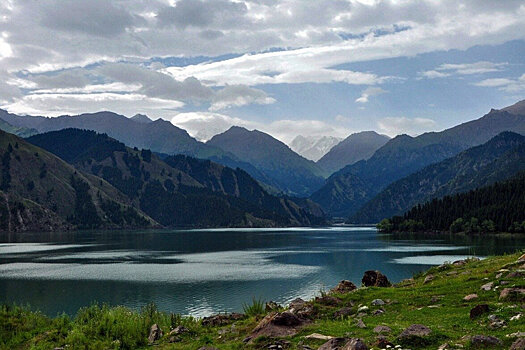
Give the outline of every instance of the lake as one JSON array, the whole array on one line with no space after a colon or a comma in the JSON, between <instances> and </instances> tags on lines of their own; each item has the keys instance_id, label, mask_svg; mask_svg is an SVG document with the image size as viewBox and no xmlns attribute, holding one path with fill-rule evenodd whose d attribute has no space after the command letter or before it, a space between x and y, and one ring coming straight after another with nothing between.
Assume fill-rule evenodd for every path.
<instances>
[{"instance_id":1,"label":"lake","mask_svg":"<svg viewBox=\"0 0 525 350\"><path fill-rule=\"evenodd\" d=\"M64 312L74 315L80 307L89 305L95 301L112 305L123 305L136 309L152 301L163 311L199 316L228 311L242 311L242 304L251 302L252 298L275 301L283 304L297 297L308 299L335 286L341 279L347 279L359 286L364 270L376 269L386 274L391 281L397 282L431 266L472 256L484 256L509 252L525 247L525 239L521 237L465 237L451 236L423 238L397 238L391 235L378 233L374 228L328 227L324 228L175 230L139 231L116 231L0 234L0 303L7 302L28 305L52 316Z\"/></svg>"}]
</instances>

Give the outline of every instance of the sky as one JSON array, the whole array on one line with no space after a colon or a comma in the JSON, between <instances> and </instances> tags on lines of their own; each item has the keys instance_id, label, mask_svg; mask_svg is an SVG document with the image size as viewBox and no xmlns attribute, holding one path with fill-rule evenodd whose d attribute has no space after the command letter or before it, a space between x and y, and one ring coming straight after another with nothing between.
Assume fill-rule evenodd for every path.
<instances>
[{"instance_id":1,"label":"sky","mask_svg":"<svg viewBox=\"0 0 525 350\"><path fill-rule=\"evenodd\" d=\"M404 133L415 135L428 131L441 130L482 116L492 108L502 108L525 98L525 3L521 0L442 0L257 0L89 0L3 0L0 4L0 107L13 113L52 116L109 110L131 117L137 113L168 120L203 141L235 125L264 131L288 143L297 135L345 137L354 132L372 130L392 136Z\"/></svg>"}]
</instances>

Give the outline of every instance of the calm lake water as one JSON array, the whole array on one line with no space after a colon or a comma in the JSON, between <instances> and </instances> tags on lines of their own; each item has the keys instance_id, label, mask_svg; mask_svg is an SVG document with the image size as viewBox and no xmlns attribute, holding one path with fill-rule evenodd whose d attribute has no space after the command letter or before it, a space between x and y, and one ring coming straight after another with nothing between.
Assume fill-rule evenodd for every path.
<instances>
[{"instance_id":1,"label":"calm lake water","mask_svg":"<svg viewBox=\"0 0 525 350\"><path fill-rule=\"evenodd\" d=\"M349 279L359 286L364 270L379 269L395 282L435 265L467 257L513 252L525 246L525 238L504 238L456 237L400 239L379 233L373 228L332 227L321 229L245 229L134 231L118 231L18 234L0 235L0 303L13 302L30 306L52 316L64 312L74 315L78 309L94 302L122 305L137 309L151 301L164 311L201 316L228 311L242 311L243 303L250 302L253 297L285 303L297 297L309 298L336 285L341 279Z\"/></svg>"}]
</instances>

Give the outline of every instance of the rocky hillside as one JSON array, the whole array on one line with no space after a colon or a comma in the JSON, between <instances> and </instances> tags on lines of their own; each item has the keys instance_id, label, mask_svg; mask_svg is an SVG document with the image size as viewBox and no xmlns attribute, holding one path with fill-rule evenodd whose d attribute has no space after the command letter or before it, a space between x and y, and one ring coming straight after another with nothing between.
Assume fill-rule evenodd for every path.
<instances>
[{"instance_id":1,"label":"rocky hillside","mask_svg":"<svg viewBox=\"0 0 525 350\"><path fill-rule=\"evenodd\" d=\"M336 145L343 139L331 136L307 136L297 135L292 141L289 145L291 149L300 155L310 160L317 161L321 158L327 153Z\"/></svg>"},{"instance_id":2,"label":"rocky hillside","mask_svg":"<svg viewBox=\"0 0 525 350\"><path fill-rule=\"evenodd\" d=\"M17 136L0 131L1 176L0 195L0 231L41 231L70 229L103 228L149 227L157 225L151 218L132 207L128 198L106 181L78 170L52 154L23 140Z\"/></svg>"},{"instance_id":3,"label":"rocky hillside","mask_svg":"<svg viewBox=\"0 0 525 350\"><path fill-rule=\"evenodd\" d=\"M519 172L525 170L525 136L509 132L504 132L482 145L471 148L453 157L432 165L428 166L417 172L393 183L366 204L348 220L353 223L376 223L384 218L402 214L406 211L419 203L423 203L432 199L470 190L507 179Z\"/></svg>"}]
</instances>

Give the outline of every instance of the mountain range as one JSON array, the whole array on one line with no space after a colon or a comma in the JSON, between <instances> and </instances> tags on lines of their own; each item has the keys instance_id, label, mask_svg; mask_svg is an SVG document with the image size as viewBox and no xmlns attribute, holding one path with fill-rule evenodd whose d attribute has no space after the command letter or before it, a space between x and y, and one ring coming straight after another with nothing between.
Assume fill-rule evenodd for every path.
<instances>
[{"instance_id":1,"label":"mountain range","mask_svg":"<svg viewBox=\"0 0 525 350\"><path fill-rule=\"evenodd\" d=\"M347 166L330 176L323 187L314 193L310 198L321 205L326 212L333 216L351 217L366 203L390 184L431 164L436 163L453 156L466 149L486 142L493 137L504 131L511 131L521 134L525 134L525 105L522 102L502 110L492 110L487 114L479 119L468 122L440 132L426 133L416 137L401 135L390 140L380 148L368 160L362 160Z\"/></svg>"},{"instance_id":2,"label":"mountain range","mask_svg":"<svg viewBox=\"0 0 525 350\"><path fill-rule=\"evenodd\" d=\"M52 153L68 162L81 172L93 175L108 182L121 192L134 207L147 214L157 222L164 226L216 227L221 226L271 226L310 225L322 222L324 218L311 215L309 209L303 210L300 205L289 199L275 197L267 193L257 182L241 169L234 170L209 161L199 160L186 156L172 156L162 160L149 150L128 147L104 134L98 134L92 131L73 129L65 129L32 136L26 140Z\"/></svg>"},{"instance_id":3,"label":"mountain range","mask_svg":"<svg viewBox=\"0 0 525 350\"><path fill-rule=\"evenodd\" d=\"M239 159L254 166L269 178L274 180L273 185L279 189L286 189L285 193L306 196L323 185L325 172L316 163L301 156L290 149L287 145L265 133L255 130L251 131L241 127L232 127L224 133L216 135L205 144L210 145L232 154Z\"/></svg>"},{"instance_id":4,"label":"mountain range","mask_svg":"<svg viewBox=\"0 0 525 350\"><path fill-rule=\"evenodd\" d=\"M336 145L343 139L331 136L309 136L297 135L292 141L289 145L293 151L307 159L312 160L316 162L332 149Z\"/></svg>"},{"instance_id":5,"label":"mountain range","mask_svg":"<svg viewBox=\"0 0 525 350\"><path fill-rule=\"evenodd\" d=\"M391 184L365 205L348 220L352 223L363 223L378 222L382 219L396 215L400 215L419 203L423 203L435 198L440 198L444 196L468 191L510 178L521 171L525 170L525 136L510 132L503 132L482 145L473 147L462 152L455 156L429 166Z\"/></svg>"},{"instance_id":6,"label":"mountain range","mask_svg":"<svg viewBox=\"0 0 525 350\"><path fill-rule=\"evenodd\" d=\"M326 170L331 174L348 165L354 164L358 161L370 158L374 153L374 152L387 143L390 138L385 135L381 135L373 131L366 131L352 134L332 148L321 158L316 162L320 167Z\"/></svg>"}]
</instances>

